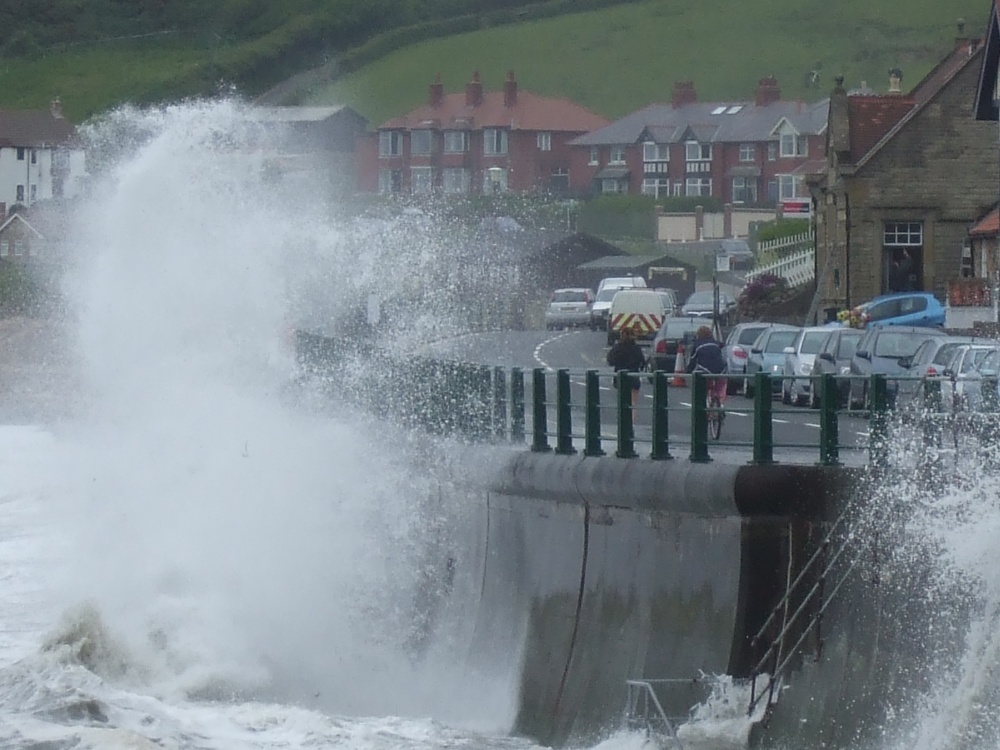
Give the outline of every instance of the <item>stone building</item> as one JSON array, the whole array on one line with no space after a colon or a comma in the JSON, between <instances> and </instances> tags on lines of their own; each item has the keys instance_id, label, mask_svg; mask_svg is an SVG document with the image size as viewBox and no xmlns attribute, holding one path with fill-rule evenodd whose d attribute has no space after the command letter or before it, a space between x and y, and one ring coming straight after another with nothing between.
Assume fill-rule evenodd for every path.
<instances>
[{"instance_id":1,"label":"stone building","mask_svg":"<svg viewBox=\"0 0 1000 750\"><path fill-rule=\"evenodd\" d=\"M982 41L959 37L952 52L907 94L900 89L902 71L891 70L889 90L886 94L848 93L839 79L830 99L827 158L824 170L807 178L815 215L818 309L829 315L892 291L927 290L944 299L949 281L960 276L969 228L995 205L997 192L996 178L1000 157L994 126L976 119L972 107L983 60Z\"/></svg>"}]
</instances>

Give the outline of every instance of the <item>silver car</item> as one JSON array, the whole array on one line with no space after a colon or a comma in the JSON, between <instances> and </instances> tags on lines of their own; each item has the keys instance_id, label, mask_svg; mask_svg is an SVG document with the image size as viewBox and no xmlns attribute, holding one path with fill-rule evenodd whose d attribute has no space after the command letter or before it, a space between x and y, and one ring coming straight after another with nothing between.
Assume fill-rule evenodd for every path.
<instances>
[{"instance_id":1,"label":"silver car","mask_svg":"<svg viewBox=\"0 0 1000 750\"><path fill-rule=\"evenodd\" d=\"M831 327L807 327L800 330L790 345L784 349L784 378L782 384L782 402L788 404L805 405L809 401L811 390L811 376L816 354L822 349L832 332Z\"/></svg>"},{"instance_id":2,"label":"silver car","mask_svg":"<svg viewBox=\"0 0 1000 750\"><path fill-rule=\"evenodd\" d=\"M594 295L590 289L582 288L562 288L553 292L545 312L545 324L547 330L579 326L589 326L591 322L591 312L594 301Z\"/></svg>"},{"instance_id":3,"label":"silver car","mask_svg":"<svg viewBox=\"0 0 1000 750\"><path fill-rule=\"evenodd\" d=\"M765 322L748 322L738 324L730 331L722 348L727 366L727 372L731 374L745 374L750 350L754 342L764 330L772 324ZM737 378L730 378L727 384L727 393L731 395L737 392L741 381Z\"/></svg>"}]
</instances>

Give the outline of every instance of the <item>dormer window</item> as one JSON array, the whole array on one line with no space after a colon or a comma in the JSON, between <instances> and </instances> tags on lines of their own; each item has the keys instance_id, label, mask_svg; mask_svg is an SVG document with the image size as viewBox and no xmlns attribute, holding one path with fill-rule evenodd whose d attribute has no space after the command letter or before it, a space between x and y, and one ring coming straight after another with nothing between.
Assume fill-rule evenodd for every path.
<instances>
[{"instance_id":1,"label":"dormer window","mask_svg":"<svg viewBox=\"0 0 1000 750\"><path fill-rule=\"evenodd\" d=\"M807 137L796 133L783 133L780 138L780 154L782 158L803 157L808 156L808 141Z\"/></svg>"},{"instance_id":2,"label":"dormer window","mask_svg":"<svg viewBox=\"0 0 1000 750\"><path fill-rule=\"evenodd\" d=\"M685 143L686 161L707 161L712 159L712 148L711 144L702 144L695 141L690 141Z\"/></svg>"}]
</instances>

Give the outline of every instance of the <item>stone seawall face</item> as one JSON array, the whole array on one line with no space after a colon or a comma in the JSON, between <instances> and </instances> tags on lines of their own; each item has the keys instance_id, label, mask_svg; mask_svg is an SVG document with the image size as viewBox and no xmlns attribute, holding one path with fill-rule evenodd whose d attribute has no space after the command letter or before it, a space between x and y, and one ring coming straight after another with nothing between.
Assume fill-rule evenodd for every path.
<instances>
[{"instance_id":1,"label":"stone seawall face","mask_svg":"<svg viewBox=\"0 0 1000 750\"><path fill-rule=\"evenodd\" d=\"M553 455L514 451L486 491L469 493L483 528L472 534L473 546L457 554L468 591L481 581L469 653L492 669L514 670L517 687L515 730L548 745L593 740L618 727L624 710L627 678L695 678L699 673L744 675L754 661L748 638L758 629L809 551L802 532L827 514L847 473L815 467L754 467ZM691 705L664 695L668 713L684 715Z\"/></svg>"}]
</instances>

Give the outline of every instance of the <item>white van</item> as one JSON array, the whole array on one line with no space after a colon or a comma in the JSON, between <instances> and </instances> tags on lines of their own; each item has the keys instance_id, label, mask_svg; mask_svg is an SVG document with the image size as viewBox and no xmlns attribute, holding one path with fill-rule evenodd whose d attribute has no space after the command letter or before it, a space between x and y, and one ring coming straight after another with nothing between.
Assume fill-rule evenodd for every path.
<instances>
[{"instance_id":1,"label":"white van","mask_svg":"<svg viewBox=\"0 0 1000 750\"><path fill-rule=\"evenodd\" d=\"M614 296L611 304L607 332L607 340L609 347L619 339L622 328L638 329L637 342L651 342L659 330L668 312L665 308L664 298L654 290L633 288L619 290Z\"/></svg>"},{"instance_id":2,"label":"white van","mask_svg":"<svg viewBox=\"0 0 1000 750\"><path fill-rule=\"evenodd\" d=\"M612 301L616 292L623 289L645 288L646 284L642 276L634 276L632 277L611 277L603 279L599 284L596 298L591 310L591 330L608 330L608 317Z\"/></svg>"}]
</instances>

